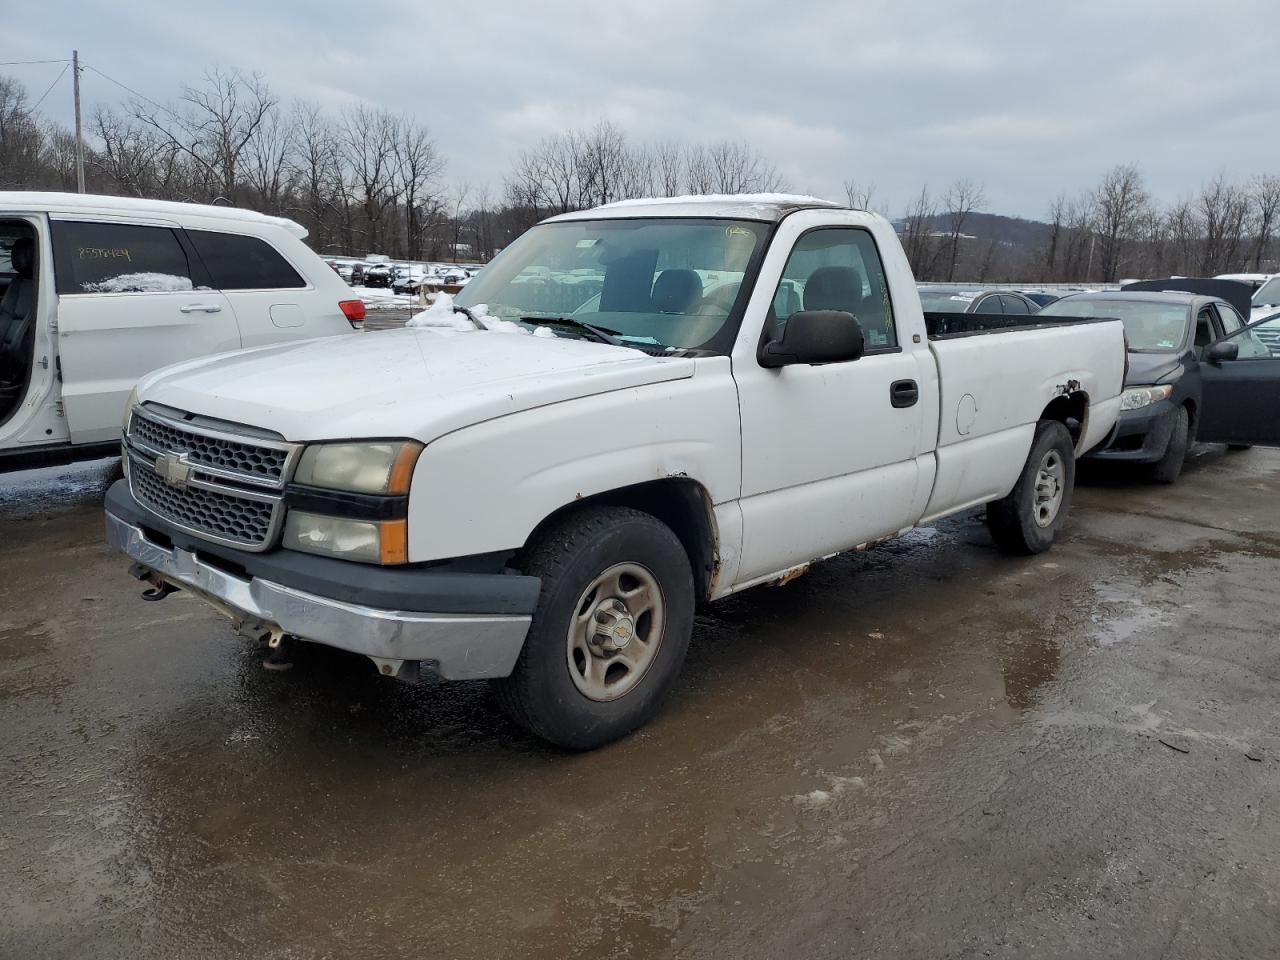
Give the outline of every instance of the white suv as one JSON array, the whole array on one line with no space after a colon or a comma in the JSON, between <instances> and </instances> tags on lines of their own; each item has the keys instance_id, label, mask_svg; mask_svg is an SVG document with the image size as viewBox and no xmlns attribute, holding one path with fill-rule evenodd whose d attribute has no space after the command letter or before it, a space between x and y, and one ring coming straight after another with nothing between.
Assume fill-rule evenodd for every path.
<instances>
[{"instance_id":1,"label":"white suv","mask_svg":"<svg viewBox=\"0 0 1280 960\"><path fill-rule=\"evenodd\" d=\"M118 450L120 423L130 391L141 376L164 366L225 351L352 332L365 310L338 275L302 242L307 230L291 221L236 208L61 193L0 192L0 470L111 454Z\"/></svg>"}]
</instances>

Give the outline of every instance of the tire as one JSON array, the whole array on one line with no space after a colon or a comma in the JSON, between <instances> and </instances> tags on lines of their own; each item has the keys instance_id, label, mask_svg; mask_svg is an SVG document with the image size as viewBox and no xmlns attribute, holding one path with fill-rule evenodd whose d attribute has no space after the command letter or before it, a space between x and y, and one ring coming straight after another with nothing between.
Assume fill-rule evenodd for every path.
<instances>
[{"instance_id":1,"label":"tire","mask_svg":"<svg viewBox=\"0 0 1280 960\"><path fill-rule=\"evenodd\" d=\"M542 578L541 592L524 646L512 675L493 682L498 702L510 718L534 734L558 746L576 750L591 750L624 736L654 717L672 690L684 661L692 633L695 599L693 572L686 551L671 529L651 515L630 508L588 507L576 512L546 532L526 552L521 565L525 574Z\"/></svg>"},{"instance_id":2,"label":"tire","mask_svg":"<svg viewBox=\"0 0 1280 960\"><path fill-rule=\"evenodd\" d=\"M1050 548L1066 517L1074 487L1075 471L1074 443L1066 427L1058 421L1040 421L1037 425L1030 453L1013 490L1005 498L987 504L986 520L995 544L1001 552L1012 555L1030 555L1040 553ZM1045 481L1053 481L1055 490L1047 502L1041 495L1049 491L1040 489L1041 471L1046 471Z\"/></svg>"},{"instance_id":3,"label":"tire","mask_svg":"<svg viewBox=\"0 0 1280 960\"><path fill-rule=\"evenodd\" d=\"M1176 413L1174 422L1166 448L1160 459L1151 464L1148 470L1149 479L1154 483L1171 484L1177 480L1182 470L1190 443L1190 423L1188 411L1185 407L1180 407Z\"/></svg>"}]
</instances>

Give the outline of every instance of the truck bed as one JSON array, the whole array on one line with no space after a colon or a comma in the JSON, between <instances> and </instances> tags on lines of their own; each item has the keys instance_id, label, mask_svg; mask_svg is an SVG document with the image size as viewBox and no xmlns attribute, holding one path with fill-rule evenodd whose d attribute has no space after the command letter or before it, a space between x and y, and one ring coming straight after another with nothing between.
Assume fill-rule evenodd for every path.
<instances>
[{"instance_id":1,"label":"truck bed","mask_svg":"<svg viewBox=\"0 0 1280 960\"><path fill-rule=\"evenodd\" d=\"M1054 316L1050 314L1039 314L1027 316L1013 316L989 313L960 313L924 311L927 337L931 340L936 340L1055 327L1088 324L1100 322L1106 318L1083 318Z\"/></svg>"}]
</instances>

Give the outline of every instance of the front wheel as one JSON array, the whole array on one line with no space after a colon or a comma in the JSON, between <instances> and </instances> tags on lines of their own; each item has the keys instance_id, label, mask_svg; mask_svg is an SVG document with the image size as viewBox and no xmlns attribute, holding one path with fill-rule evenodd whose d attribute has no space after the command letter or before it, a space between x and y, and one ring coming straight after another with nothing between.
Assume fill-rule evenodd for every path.
<instances>
[{"instance_id":1,"label":"front wheel","mask_svg":"<svg viewBox=\"0 0 1280 960\"><path fill-rule=\"evenodd\" d=\"M1075 467L1074 444L1066 427L1058 421L1040 421L1037 425L1030 453L1013 490L1003 499L989 503L986 510L986 521L997 547L1005 554L1032 555L1049 549L1065 519L1074 487Z\"/></svg>"},{"instance_id":2,"label":"front wheel","mask_svg":"<svg viewBox=\"0 0 1280 960\"><path fill-rule=\"evenodd\" d=\"M570 749L591 749L617 739L651 719L674 687L692 634L695 594L691 563L682 545L670 528L649 514L627 508L589 507L576 512L545 533L526 553L522 572L541 578L541 591L522 653L511 676L494 682L499 702L512 719L541 738Z\"/></svg>"},{"instance_id":3,"label":"front wheel","mask_svg":"<svg viewBox=\"0 0 1280 960\"><path fill-rule=\"evenodd\" d=\"M1185 407L1181 407L1174 413L1174 420L1166 448L1160 459L1153 463L1149 468L1149 476L1152 482L1163 484L1173 484L1181 474L1191 442L1189 413Z\"/></svg>"}]
</instances>

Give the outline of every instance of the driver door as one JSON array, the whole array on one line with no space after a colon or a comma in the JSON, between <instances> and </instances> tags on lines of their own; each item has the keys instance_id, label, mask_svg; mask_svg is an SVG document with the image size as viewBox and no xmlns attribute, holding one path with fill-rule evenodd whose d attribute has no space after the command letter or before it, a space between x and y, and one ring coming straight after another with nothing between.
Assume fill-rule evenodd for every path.
<instances>
[{"instance_id":1,"label":"driver door","mask_svg":"<svg viewBox=\"0 0 1280 960\"><path fill-rule=\"evenodd\" d=\"M1280 446L1280 357L1274 357L1253 331L1258 323L1242 326L1238 314L1223 305L1218 305L1226 335L1205 349L1200 366L1202 385L1202 407L1197 432L1197 440L1211 442Z\"/></svg>"}]
</instances>

